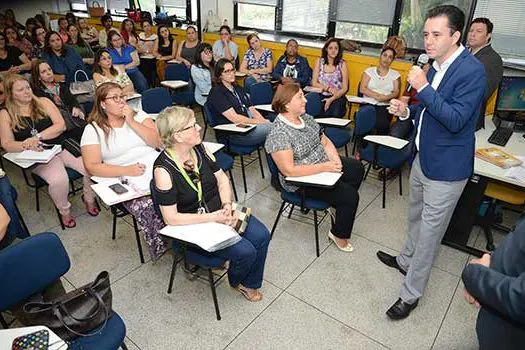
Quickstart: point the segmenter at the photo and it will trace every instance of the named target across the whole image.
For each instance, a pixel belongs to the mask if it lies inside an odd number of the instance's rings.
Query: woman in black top
[[[177,51],[177,43],[173,35],[169,31],[168,27],[165,25],[159,25],[157,33],[157,38],[155,41],[153,49],[153,54],[157,59],[156,63],[157,71],[158,76],[161,81],[164,80],[165,72],[166,62],[175,58]]]
[[[82,131],[86,124],[85,118],[85,114],[75,96],[71,94],[69,88],[63,83],[58,83],[54,81],[54,75],[53,71],[47,62],[42,60],[38,60],[33,63],[31,74],[32,75],[33,89],[34,94],[39,97],[46,97],[50,99],[60,111],[66,123],[66,129],[69,131],[79,128],[74,134],[70,135],[79,141]]]
[[[31,62],[24,53],[17,48],[13,46],[7,46],[7,40],[5,35],[0,31],[0,72],[7,71],[18,73],[29,70],[31,66]]]
[[[42,144],[60,144],[62,135],[65,130],[65,123],[59,111],[53,103],[46,98],[39,98],[34,95],[28,81],[20,75],[8,74],[5,78],[4,83],[6,95],[6,108],[0,111],[0,134],[1,146],[8,152],[21,152],[25,150],[42,151]],[[71,204],[68,199],[69,183],[66,167],[73,169],[84,175],[83,199],[87,212],[94,217],[99,214],[96,206],[93,192],[91,188],[91,182],[84,169],[82,158],[76,158],[66,150],[62,150],[47,163],[36,166],[32,172],[44,179],[49,184],[48,188],[50,196],[61,215],[62,221],[65,227],[71,228],[76,226],[76,222],[70,212]]]
[[[207,104],[211,112],[215,114],[220,124],[234,123],[235,124],[256,124],[257,128],[247,134],[230,136],[229,140],[234,143],[241,143],[248,146],[263,144],[272,124],[257,111],[244,91],[244,89],[235,83],[235,70],[233,64],[229,60],[222,58],[215,65],[213,81],[214,86],[210,91]]]
[[[201,144],[200,129],[193,113],[190,109],[179,107],[168,107],[160,113],[156,121],[157,128],[165,149],[155,162],[153,177],[153,197],[160,209],[166,225],[183,225],[212,222],[228,225],[235,225],[235,219],[232,215],[232,205],[231,188],[228,178],[215,162],[214,158]],[[250,301],[260,301],[263,295],[259,290],[262,284],[264,268],[270,236],[267,228],[258,220],[252,216],[240,241],[229,247],[210,253],[230,261],[228,276],[230,285],[245,296]]]

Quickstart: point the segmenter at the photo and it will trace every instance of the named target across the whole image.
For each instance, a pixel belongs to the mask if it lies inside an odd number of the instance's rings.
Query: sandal
[[[68,228],[72,228],[76,227],[76,223],[75,219],[71,216],[67,219],[63,216],[62,215],[61,219],[64,226],[64,227]]]
[[[93,217],[98,216],[99,212],[99,210],[97,206],[96,205],[90,208],[90,207],[87,201],[85,199],[83,194],[81,197],[86,209],[86,211],[89,215]]]
[[[244,287],[239,286],[233,289],[237,291],[243,295],[248,301],[253,302],[258,302],[262,300],[263,296],[263,294],[257,290],[252,289],[252,292],[251,296],[247,289],[243,289],[247,287]]]

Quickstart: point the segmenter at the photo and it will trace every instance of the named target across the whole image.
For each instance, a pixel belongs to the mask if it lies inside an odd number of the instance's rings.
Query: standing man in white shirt
[[[390,101],[389,112],[403,119],[414,118],[416,131],[413,146],[413,162],[410,177],[410,193],[408,215],[408,232],[405,246],[397,257],[378,250],[377,255],[381,262],[399,271],[406,276],[400,292],[399,298],[386,312],[388,317],[394,320],[405,319],[417,305],[426,287],[435,258],[455,207],[467,182],[473,171],[474,157],[474,131],[485,90],[485,72],[482,64],[467,50],[461,45],[461,36],[465,23],[464,13],[456,6],[444,5],[432,9],[427,13],[424,29],[425,52],[435,61],[427,76],[420,67],[414,66],[408,74],[408,83],[418,92],[417,97],[420,103],[409,107],[403,101],[396,99]]]

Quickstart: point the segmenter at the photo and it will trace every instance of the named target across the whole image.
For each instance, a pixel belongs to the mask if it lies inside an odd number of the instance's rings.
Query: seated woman
[[[256,124],[257,128],[246,135],[238,135],[230,136],[229,140],[235,143],[241,143],[245,145],[258,145],[263,143],[270,129],[270,121],[264,118],[255,108],[242,88],[235,83],[235,70],[231,61],[225,59],[221,59],[215,64],[214,77],[214,86],[211,90],[208,99],[208,105],[212,113],[221,116],[219,122],[221,124],[233,123]]]
[[[148,85],[153,86],[156,80],[156,58],[152,55],[155,44],[158,37],[152,30],[152,23],[148,20],[143,20],[141,24],[143,32],[139,33],[139,40],[137,49],[140,55],[141,55],[140,70],[147,79]],[[151,59],[146,57],[151,56]]]
[[[127,18],[122,21],[121,27],[121,31],[120,33],[125,43],[135,48],[139,47],[138,46],[138,42],[139,38],[135,28],[135,23],[132,19]]]
[[[22,239],[29,236],[29,234],[19,218],[17,207],[16,208],[17,193],[15,189],[11,184],[8,178],[0,167],[0,249],[2,249],[9,245],[16,237]]]
[[[46,47],[42,58],[48,62],[55,74],[55,80],[59,82],[65,82],[68,87],[71,82],[75,81],[75,73],[79,70],[84,71],[90,78],[91,72],[84,63],[80,55],[72,48],[65,45],[57,32],[51,31],[46,34]]]
[[[305,176],[325,172],[342,172],[342,176],[333,189],[314,187],[304,187],[306,196],[325,201],[336,209],[335,222],[328,234],[328,236],[340,250],[351,252],[353,248],[349,241],[351,235],[359,200],[358,190],[363,179],[364,169],[360,162],[352,158],[341,157],[330,140],[325,135],[320,133],[320,127],[312,117],[305,113],[306,99],[298,84],[287,84],[279,87],[273,99],[272,104],[273,109],[279,113],[266,140],[265,148],[275,162],[279,170],[279,179],[283,188],[291,193],[299,189],[284,180],[286,176]]]
[[[39,25],[38,25],[33,28],[32,32],[33,42],[33,48],[30,56],[32,60],[33,59],[41,59],[43,55],[45,48],[45,40],[46,34],[47,32],[45,28]]]
[[[51,68],[47,62],[42,60],[37,60],[33,62],[31,74],[34,94],[39,97],[46,97],[53,102],[60,112],[66,124],[66,130],[73,133],[69,135],[80,142],[80,136],[85,125],[85,115],[76,98],[70,91],[64,83],[55,82],[54,78],[54,74]],[[79,127],[78,135],[72,132]]]
[[[388,47],[381,50],[378,67],[369,67],[363,72],[360,83],[360,91],[364,96],[372,99],[377,103],[381,103],[381,105],[375,105],[376,113],[376,132],[380,135],[387,135],[389,131],[392,117],[387,110],[388,104],[390,100],[399,96],[400,92],[400,73],[390,68],[396,54],[393,48]]]
[[[247,36],[247,41],[250,48],[245,52],[239,71],[248,75],[248,76],[245,80],[244,87],[247,92],[250,86],[257,82],[270,79],[273,67],[273,60],[272,53],[269,49],[262,47],[261,41],[256,33],[253,33]]]
[[[66,129],[64,121],[58,109],[48,98],[35,97],[28,81],[20,75],[8,74],[5,78],[4,83],[6,95],[6,109],[0,111],[0,138],[2,147],[8,152],[21,152],[25,150],[42,151],[42,143],[51,144],[60,144],[62,135]],[[93,216],[99,215],[91,186],[91,182],[84,169],[81,158],[76,158],[66,150],[62,150],[46,164],[40,164],[33,169],[33,173],[39,176],[49,184],[48,189],[50,196],[61,215],[64,226],[70,228],[75,227],[76,223],[70,212],[71,204],[68,199],[69,183],[66,167],[73,169],[83,175],[83,188],[84,194],[82,198],[88,213]]]
[[[177,43],[174,37],[170,32],[166,25],[159,25],[157,32],[158,34],[153,47],[153,54],[156,58],[156,67],[157,75],[160,81],[166,80],[164,78],[165,74],[166,62],[175,58],[177,51]]]
[[[186,39],[179,45],[176,56],[176,59],[180,61],[185,64],[188,69],[190,69],[191,65],[195,63],[197,49],[199,45],[197,34],[195,27],[190,25],[186,30]]]
[[[96,89],[94,105],[93,109],[89,116],[89,125],[85,128],[81,143],[82,159],[89,174],[102,177],[141,176],[145,171],[145,165],[137,163],[137,159],[152,153],[156,153],[155,148],[160,146],[160,141],[155,124],[144,112],[135,112],[126,104],[124,92],[118,84],[112,82],[108,82],[101,85]],[[156,260],[169,248],[158,232],[165,225],[155,212],[150,195],[140,198],[122,203],[126,208],[137,220],[143,230],[152,260]]]
[[[211,222],[215,222],[226,225],[235,225],[235,219],[232,215],[232,190],[227,176],[215,162],[214,157],[201,146],[200,127],[196,122],[194,114],[190,109],[179,107],[168,107],[159,114],[156,123],[164,148],[154,165],[154,183],[153,190],[164,220],[167,225],[184,225]],[[230,261],[228,272],[229,285],[239,292],[248,300],[254,302],[260,301],[263,296],[260,291],[270,237],[268,229],[256,218],[252,216],[240,241],[230,247],[210,253]],[[188,181],[189,173],[197,173],[197,184]]]
[[[343,117],[346,113],[346,102],[345,95],[348,90],[349,81],[347,65],[342,56],[343,52],[339,41],[335,38],[331,38],[323,45],[321,58],[317,59],[313,72],[312,79],[312,86],[321,89],[322,93],[329,96],[325,100],[324,108],[321,116],[338,117]]]
[[[121,36],[118,32],[113,30],[108,33],[108,51],[113,59],[113,64],[117,66],[120,64],[132,81],[137,92],[140,93],[148,89],[148,83],[143,75],[138,68],[140,62],[137,51],[135,48],[129,45],[125,45]]]
[[[67,28],[69,24],[66,18],[64,17],[62,17],[58,19],[58,25],[59,27],[58,34],[62,40],[64,44],[68,42],[69,40],[69,35],[67,31]]]
[[[21,51],[17,47],[7,46],[6,36],[0,31],[0,72],[9,71],[9,72],[18,73],[24,72],[30,70],[31,66],[31,62],[27,56]]]
[[[90,45],[83,40],[79,33],[78,29],[75,25],[69,24],[67,30],[69,36],[69,40],[67,43],[67,45],[73,48],[80,56],[85,64],[89,65],[93,65],[94,61],[94,53]]]
[[[118,84],[122,89],[125,96],[129,96],[135,94],[133,83],[127,74],[122,68],[122,66],[114,66],[111,56],[107,49],[102,49],[96,52],[93,73],[93,78],[97,87],[106,82],[113,82]]]
[[[7,42],[7,46],[16,47],[25,54],[28,58],[32,51],[32,46],[31,42],[27,39],[22,37],[19,32],[14,26],[8,26],[4,29],[4,33],[6,37]]]
[[[84,41],[88,43],[92,48],[98,48],[99,46],[99,34],[95,27],[89,25],[86,18],[79,18],[77,22],[78,28],[80,32],[80,35]]]
[[[194,63],[191,67],[191,76],[195,86],[194,96],[197,103],[202,106],[206,103],[208,95],[212,87],[212,77],[215,64],[211,45],[207,43],[201,43],[197,48],[195,65]]]
[[[238,47],[236,43],[231,40],[231,30],[228,25],[221,26],[219,31],[220,35],[220,40],[215,41],[213,45],[213,50],[214,60],[217,61],[223,58],[225,58],[235,63],[238,56]]]

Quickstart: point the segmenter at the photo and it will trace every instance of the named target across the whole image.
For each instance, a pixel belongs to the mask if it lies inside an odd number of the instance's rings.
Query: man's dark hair
[[[107,14],[104,14],[101,18],[101,24],[104,25],[108,20],[112,20],[112,19],[111,15],[110,15],[106,13]]]
[[[487,18],[483,17],[477,17],[479,18],[475,18],[471,23],[471,25],[475,23],[480,23],[485,24],[485,25],[487,29],[487,33],[489,34],[493,32],[493,28],[494,26],[492,22]]]
[[[465,16],[462,10],[455,6],[451,5],[442,5],[431,9],[427,12],[426,19],[428,19],[443,16],[447,17],[448,21],[448,26],[450,30],[450,35],[452,35],[456,32],[460,32],[460,36],[456,44],[459,46],[461,41],[461,37],[465,24]]]

